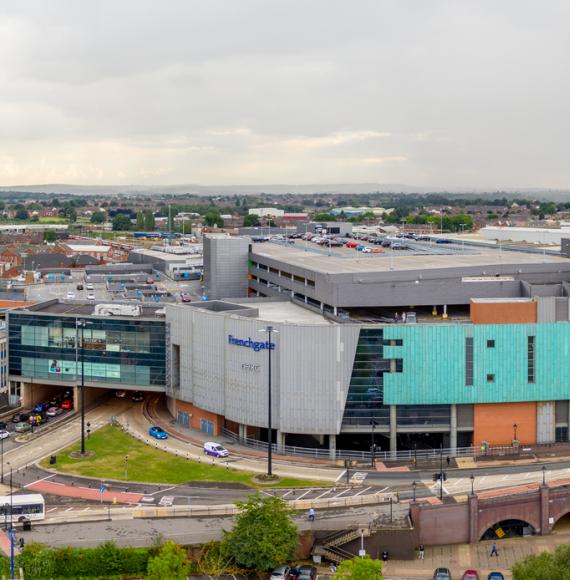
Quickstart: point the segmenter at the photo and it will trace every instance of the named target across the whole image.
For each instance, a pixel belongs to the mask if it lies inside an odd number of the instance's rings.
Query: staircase
[[[358,528],[350,530],[343,530],[330,535],[323,538],[319,544],[314,546],[312,552],[313,555],[319,555],[337,564],[347,559],[353,559],[355,555],[340,548],[344,545],[363,536],[368,538],[371,534],[370,528]]]

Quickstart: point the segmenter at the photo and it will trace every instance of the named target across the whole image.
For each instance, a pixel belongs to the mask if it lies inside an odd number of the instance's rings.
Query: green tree
[[[104,223],[106,219],[106,215],[105,212],[101,211],[96,211],[91,215],[90,222],[93,224],[100,224]]]
[[[209,211],[204,217],[204,224],[208,227],[218,226],[219,227],[223,227],[223,220],[220,215],[220,214],[213,211]]]
[[[239,566],[260,571],[264,571],[289,561],[293,558],[297,547],[298,537],[297,527],[292,521],[293,512],[281,498],[273,496],[263,496],[256,494],[249,497],[246,501],[236,503],[239,511],[235,518],[234,528],[230,532],[224,531],[223,547]]]
[[[341,563],[334,577],[335,580],[382,580],[382,562],[379,560],[373,560],[367,555],[363,558],[355,558],[351,560],[346,560]]]
[[[15,219],[20,220],[27,220],[29,216],[27,211],[25,208],[21,208],[17,210],[15,214]]]
[[[255,227],[260,225],[260,221],[258,216],[254,214],[249,214],[244,217],[244,226],[247,227]]]
[[[190,563],[186,553],[183,548],[171,541],[167,541],[161,548],[157,555],[149,560],[147,571],[147,580],[163,580],[167,578],[170,580],[185,580],[189,574],[190,570]]]
[[[145,231],[144,214],[143,212],[138,212],[136,216],[136,229],[140,231]]]
[[[153,212],[149,209],[144,211],[144,227],[146,231],[152,231],[156,228],[155,222],[155,218]]]
[[[113,231],[128,231],[131,226],[131,222],[129,218],[123,214],[117,214],[113,219],[112,223],[112,227]]]
[[[55,231],[53,230],[46,230],[45,232],[44,230],[43,238],[45,242],[50,243],[54,243],[57,239],[57,235]]]
[[[543,553],[530,555],[525,559],[515,564],[512,569],[513,576],[513,580],[565,580],[570,577],[568,568],[567,570],[559,569],[555,561],[555,556],[547,552],[541,552]]]
[[[312,219],[316,222],[323,222],[336,221],[336,216],[332,214],[328,213],[317,213]]]

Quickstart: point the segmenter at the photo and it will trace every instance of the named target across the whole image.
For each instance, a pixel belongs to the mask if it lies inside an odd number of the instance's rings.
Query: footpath
[[[492,571],[499,571],[503,573],[506,579],[511,579],[511,566],[532,554],[537,554],[541,552],[552,552],[560,545],[567,545],[570,541],[570,530],[555,532],[548,536],[534,536],[523,538],[504,539],[496,542],[498,550],[498,557],[490,556],[492,541],[484,541],[472,545],[466,544],[426,547],[425,560],[392,560],[387,562],[384,567],[384,579],[432,579],[435,568],[442,566],[450,569],[453,578],[460,578],[466,569],[477,569],[482,580]]]

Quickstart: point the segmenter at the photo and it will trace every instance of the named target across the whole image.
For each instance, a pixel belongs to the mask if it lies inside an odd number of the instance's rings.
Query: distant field
[[[59,217],[40,217],[39,219],[39,223],[46,224],[66,224],[70,222],[67,218]]]

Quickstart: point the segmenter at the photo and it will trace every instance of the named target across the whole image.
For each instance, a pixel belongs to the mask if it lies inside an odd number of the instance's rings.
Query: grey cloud
[[[0,184],[74,180],[79,183],[221,183],[397,182],[429,186],[538,186],[561,187],[570,185],[566,140],[570,125],[566,110],[570,87],[570,70],[568,66],[570,5],[563,0],[540,1],[442,0],[419,1],[253,0],[204,2],[195,0],[95,2],[25,1],[0,6]]]

